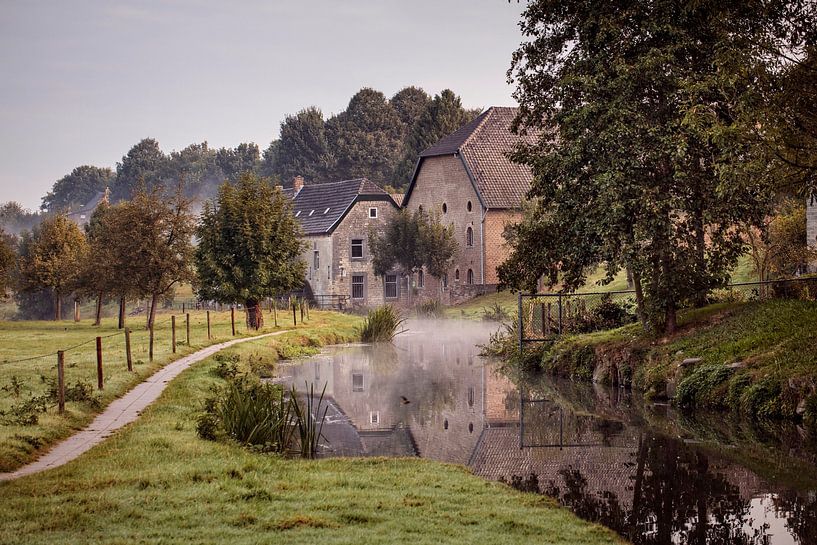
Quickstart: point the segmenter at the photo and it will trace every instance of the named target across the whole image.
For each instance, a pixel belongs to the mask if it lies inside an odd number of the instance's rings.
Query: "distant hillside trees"
[[[246,305],[248,328],[257,330],[263,327],[262,301],[266,298],[302,287],[305,279],[306,265],[300,258],[303,247],[300,225],[293,215],[291,200],[265,179],[246,172],[235,185],[222,184],[215,201],[205,203],[197,230],[199,243],[194,255],[199,281],[198,296],[203,299],[229,303],[240,301]]]
[[[13,272],[17,256],[14,239],[9,235],[0,226],[0,300],[7,299],[13,286]]]
[[[88,256],[88,244],[85,236],[76,224],[62,215],[57,215],[45,220],[30,233],[24,232],[20,242],[20,251],[17,274],[18,292],[23,295],[47,292],[53,294],[55,320],[61,320],[62,298],[78,288],[83,264]]]
[[[299,174],[309,181],[320,181],[333,166],[327,141],[325,124],[322,112],[314,106],[300,111],[296,114],[287,116],[281,124],[279,138],[271,143],[264,155],[263,172],[265,176],[277,176],[283,181],[290,181]]]
[[[112,184],[114,173],[110,168],[103,168],[87,165],[77,167],[55,183],[52,189],[42,200],[41,210],[56,212],[64,211],[82,206],[89,202],[96,194],[103,191]]]
[[[11,201],[0,204],[0,228],[2,228],[8,233],[14,235],[20,234],[23,230],[30,230],[40,223],[45,216],[41,213],[36,212],[26,209],[18,202]]]

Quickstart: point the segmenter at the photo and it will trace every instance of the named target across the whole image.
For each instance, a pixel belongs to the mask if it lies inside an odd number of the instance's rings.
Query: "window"
[[[447,430],[449,426],[449,423],[447,419],[445,419],[444,422],[443,426],[445,430]]]
[[[446,289],[448,286],[448,278],[447,273],[444,273],[442,279],[442,285],[443,289]]]
[[[320,266],[320,262],[319,251],[315,250],[317,251],[312,252],[314,253],[313,262],[313,267],[316,272],[316,274],[318,274]]]
[[[299,217],[301,213],[301,212],[302,211],[298,210],[295,215],[295,217]]]
[[[327,268],[327,279],[330,279],[331,281],[331,266],[328,265]]]
[[[447,205],[446,203],[442,203],[442,211],[444,214],[447,213]]]
[[[390,275],[386,274],[385,277],[385,298],[398,298],[398,292],[397,275]]]
[[[364,375],[361,373],[352,373],[352,392],[360,392],[364,391]]]
[[[351,283],[352,287],[352,299],[364,299],[365,276],[361,274],[353,274]]]
[[[375,425],[379,424],[379,411],[370,411],[370,424],[374,424]]]
[[[455,281],[459,281],[460,279],[460,272],[458,268],[456,269],[455,270]]]
[[[312,209],[309,214],[310,218],[314,213],[315,211],[316,210]]]
[[[330,210],[330,208],[326,208],[323,214],[326,215]]]
[[[468,226],[466,232],[466,246],[469,247],[473,247],[474,243],[473,242],[473,230],[471,226]]]
[[[467,203],[467,211],[470,212],[472,211],[472,202],[469,200]]]
[[[363,259],[363,239],[352,239],[351,244],[351,255],[352,259]]]
[[[424,286],[424,272],[425,271],[421,270],[418,273],[418,280],[417,284],[419,288],[423,288]]]
[[[472,386],[468,388],[467,395],[467,402],[469,407],[473,407],[474,406],[475,398],[475,388]]]
[[[375,207],[370,207],[369,210],[369,218],[376,219],[378,216],[378,209]]]
[[[474,282],[474,278],[473,271],[472,269],[468,269],[467,274],[467,284],[472,285]]]

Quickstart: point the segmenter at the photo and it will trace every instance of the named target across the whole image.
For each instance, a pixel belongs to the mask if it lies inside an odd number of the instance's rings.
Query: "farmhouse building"
[[[412,211],[421,209],[438,217],[444,224],[452,225],[460,250],[446,275],[438,280],[420,272],[411,280],[419,299],[440,299],[445,304],[455,303],[495,289],[498,283],[497,267],[506,259],[510,252],[503,235],[506,224],[518,221],[521,216],[521,204],[531,184],[532,174],[528,167],[510,161],[508,154],[521,139],[531,141],[532,136],[519,136],[511,133],[511,124],[516,114],[516,107],[491,107],[469,123],[445,137],[421,153],[402,206]]]
[[[375,306],[399,301],[401,288],[397,273],[375,278],[371,262],[372,258],[367,244],[370,229],[380,233],[388,221],[398,210],[398,206],[389,194],[365,178],[328,183],[304,185],[302,179],[296,178],[291,194],[293,201],[293,210],[303,229],[306,245],[302,258],[307,264],[307,290],[320,307],[345,308],[351,306]]]
[[[85,205],[74,211],[66,214],[66,217],[74,222],[81,228],[89,224],[92,216],[97,207],[103,202],[107,203],[109,202],[110,192],[108,188],[103,191],[97,192]]]

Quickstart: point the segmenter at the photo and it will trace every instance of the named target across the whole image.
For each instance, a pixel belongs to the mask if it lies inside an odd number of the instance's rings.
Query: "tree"
[[[405,136],[410,130],[428,106],[431,100],[428,94],[421,88],[414,86],[408,86],[396,93],[390,100],[391,104],[404,126]]]
[[[242,143],[234,148],[221,148],[216,151],[216,162],[218,166],[224,174],[225,179],[232,181],[237,181],[241,174],[248,172],[253,173],[257,172],[260,165],[260,151],[258,145],[254,143]]]
[[[31,293],[48,289],[54,296],[54,320],[61,320],[61,302],[63,297],[77,288],[83,264],[88,254],[88,246],[85,236],[76,224],[62,215],[57,215],[44,221],[29,234],[25,234],[21,240],[18,270],[19,292]]]
[[[217,163],[217,152],[208,146],[207,141],[200,144],[192,144],[179,151],[171,152],[159,177],[155,178],[162,183],[170,183],[177,184],[183,182],[185,194],[193,198],[202,195],[207,195],[209,191],[216,187],[224,180],[225,176]]]
[[[462,106],[460,98],[450,90],[446,89],[434,97],[427,105],[408,132],[403,145],[401,158],[394,171],[392,178],[395,185],[405,187],[409,182],[420,153],[434,144],[443,137],[453,132],[474,118]]]
[[[346,110],[327,121],[326,128],[329,147],[335,160],[333,172],[337,178],[346,179],[365,177],[382,186],[389,181],[397,161],[397,154],[402,143],[403,125],[396,111],[383,94],[370,88],[363,88],[351,98]]]
[[[14,239],[10,236],[0,226],[0,300],[8,298],[8,293],[12,287],[13,273],[14,267],[17,257],[15,246]]]
[[[147,138],[134,145],[116,166],[116,182],[112,190],[112,199],[117,200],[128,199],[132,197],[142,183],[149,189],[163,185],[169,169],[169,159],[160,149],[157,140]]]
[[[374,273],[379,277],[398,267],[404,276],[420,271],[424,266],[428,273],[435,277],[440,278],[444,275],[458,251],[459,247],[454,236],[452,225],[444,226],[437,218],[419,210],[413,213],[403,208],[398,214],[394,215],[386,225],[383,234],[379,234],[374,231],[369,232],[369,245],[373,257],[372,262]]]
[[[569,291],[583,285],[588,270],[604,262],[610,279],[625,266],[631,268],[640,314],[652,327],[671,333],[675,330],[677,309],[727,281],[728,273],[745,248],[737,226],[744,224],[759,225],[768,207],[768,190],[760,180],[741,179],[727,184],[720,174],[736,159],[729,130],[742,109],[750,108],[758,93],[749,75],[764,61],[756,45],[784,32],[785,18],[781,4],[711,3],[661,1],[657,3],[597,2],[578,4],[561,0],[538,0],[527,5],[521,25],[526,41],[514,55],[508,78],[517,85],[514,95],[520,105],[516,130],[539,132],[537,143],[519,146],[513,159],[530,167],[535,173],[527,219],[507,232],[514,248],[510,258],[500,269],[501,283],[518,288],[532,288],[541,276]]]
[[[807,238],[805,205],[798,199],[788,198],[778,204],[774,213],[768,216],[759,230],[751,227],[744,228],[750,249],[750,254],[755,271],[760,281],[766,281],[775,278],[790,278],[802,270],[806,264],[815,259],[815,250],[809,247]]]
[[[287,182],[299,175],[310,181],[315,181],[324,177],[331,163],[326,136],[324,119],[320,110],[315,107],[310,107],[286,118],[281,124],[279,140],[273,142],[265,153],[266,172],[280,176],[281,180]],[[274,161],[272,165],[267,162]]]
[[[299,258],[303,248],[300,225],[293,215],[291,200],[266,180],[251,173],[244,173],[235,185],[222,184],[215,202],[205,203],[197,229],[199,244],[195,252],[195,259],[199,282],[198,293],[199,297],[224,303],[244,302],[247,310],[247,326],[256,330],[264,326],[261,302],[265,298],[303,286],[307,265]]]
[[[110,168],[102,168],[86,165],[75,167],[71,173],[63,177],[55,183],[52,189],[42,200],[41,209],[52,212],[64,211],[74,207],[86,205],[97,193],[104,191],[113,182],[114,174]]]
[[[195,275],[192,267],[193,249],[192,239],[195,229],[195,223],[189,209],[190,203],[182,194],[180,187],[170,199],[165,196],[160,186],[149,190],[144,187],[139,187],[131,200],[118,203],[106,215],[105,224],[114,247],[109,250],[118,260],[128,255],[129,265],[125,279],[135,294],[150,298],[147,326],[152,332],[157,304],[161,297],[169,295],[181,283],[194,281]]]
[[[25,209],[19,202],[10,201],[0,205],[0,226],[12,234],[18,234],[23,231],[32,229],[41,222],[43,218],[42,214]]]

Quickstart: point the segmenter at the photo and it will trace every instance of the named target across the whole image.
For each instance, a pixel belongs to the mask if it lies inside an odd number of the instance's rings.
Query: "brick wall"
[[[485,267],[486,271],[485,284],[498,284],[499,280],[497,272],[497,268],[501,263],[505,261],[510,253],[510,248],[503,235],[505,226],[510,223],[517,223],[521,218],[521,212],[512,210],[489,210],[485,219]]]
[[[332,237],[332,262],[333,294],[352,296],[352,275],[364,275],[364,300],[349,300],[353,306],[377,306],[391,301],[384,298],[383,278],[376,277],[372,269],[368,238],[369,230],[374,229],[381,234],[388,220],[398,211],[389,201],[359,201],[354,205],[334,231]],[[353,239],[363,239],[363,259],[351,259],[351,243]],[[377,208],[377,218],[369,218],[369,208]],[[343,268],[343,276],[340,275]]]

